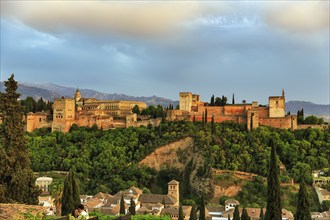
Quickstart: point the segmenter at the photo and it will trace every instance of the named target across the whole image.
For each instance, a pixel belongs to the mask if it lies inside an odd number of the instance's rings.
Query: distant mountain
[[[330,105],[325,105],[315,104],[311,102],[299,101],[290,101],[286,103],[286,112],[290,111],[291,114],[297,114],[297,111],[302,109],[303,107],[304,111],[304,115],[316,115],[316,116],[329,118],[330,116]]]
[[[18,91],[21,95],[20,99],[25,99],[28,95],[38,100],[41,96],[44,99],[52,101],[54,98],[67,97],[73,97],[73,96],[77,88],[60,86],[55,84],[49,83],[41,83],[19,82],[19,86]],[[82,97],[95,98],[101,100],[126,100],[141,101],[146,103],[149,105],[157,105],[159,104],[165,106],[172,104],[175,106],[180,102],[164,98],[155,96],[147,97],[141,96],[143,97],[138,97],[130,96],[123,94],[111,94],[99,92],[95,90],[87,89],[80,89]],[[4,90],[4,83],[0,81],[0,86],[2,93]]]

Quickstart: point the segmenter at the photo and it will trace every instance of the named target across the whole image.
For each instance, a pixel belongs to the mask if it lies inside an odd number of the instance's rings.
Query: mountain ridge
[[[25,99],[27,96],[31,96],[36,100],[42,97],[44,100],[48,100],[52,101],[54,98],[67,97],[73,97],[74,94],[77,88],[62,86],[47,82],[42,83],[24,82],[19,82],[18,92],[22,94],[21,99]],[[132,96],[124,94],[112,93],[113,94],[100,92],[92,89],[79,89],[81,93],[82,97],[86,97],[95,98],[101,100],[129,100],[146,102],[149,105],[162,105],[166,107],[171,104],[175,106],[179,104],[179,101],[169,99],[161,97],[155,95],[149,96]],[[298,110],[304,109],[305,116],[310,115],[315,115],[326,119],[330,119],[330,104],[316,104],[312,102],[308,101],[287,101],[286,104],[286,112],[290,112],[292,115],[296,115]],[[4,93],[4,83],[0,81],[0,90]]]

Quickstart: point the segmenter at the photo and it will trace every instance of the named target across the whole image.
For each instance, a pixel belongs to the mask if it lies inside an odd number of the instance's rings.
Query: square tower
[[[174,198],[176,200],[174,204],[175,206],[179,206],[179,182],[175,180],[173,180],[168,183],[168,196],[170,196]]]
[[[52,131],[57,131],[68,132],[72,124],[75,119],[75,100],[71,98],[66,98],[62,97],[62,98],[54,100],[53,109],[53,118]]]
[[[191,110],[193,100],[192,93],[190,92],[180,92],[179,97],[180,95],[180,110],[184,110],[190,112]]]
[[[279,117],[285,117],[285,99],[284,90],[282,90],[282,96],[270,96],[269,99],[269,116],[270,118]]]

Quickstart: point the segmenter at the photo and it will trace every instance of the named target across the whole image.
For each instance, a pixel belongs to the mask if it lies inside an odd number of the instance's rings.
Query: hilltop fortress
[[[137,101],[117,100],[98,100],[94,98],[82,98],[78,88],[74,94],[74,98],[61,98],[55,99],[52,107],[53,109],[53,114],[47,113],[46,112],[28,113],[26,120],[27,122],[27,131],[30,132],[38,128],[49,127],[54,131],[68,132],[73,124],[80,126],[84,126],[91,127],[95,125],[99,128],[106,130],[114,128],[123,128],[133,126],[133,127],[150,124],[158,124],[160,120],[146,120],[137,121],[137,115],[132,113],[132,109],[136,104],[141,111],[147,107],[146,103]]]
[[[258,105],[258,102],[238,104],[227,104],[223,106],[211,106],[205,103],[200,100],[200,95],[194,94],[190,92],[179,92],[180,99],[179,110],[169,110],[167,113],[167,120],[177,120],[201,121],[210,122],[213,120],[216,122],[231,121],[242,124],[246,124],[248,130],[262,126],[262,125],[285,129],[290,129],[294,130],[297,129],[297,115],[286,115],[285,108],[285,94],[283,89],[282,91],[282,96],[270,96],[268,106],[264,106]]]
[[[77,89],[73,98],[59,98],[54,100],[53,109],[53,114],[44,112],[28,113],[26,120],[27,124],[27,131],[30,132],[38,128],[49,127],[54,131],[68,132],[72,125],[91,127],[95,125],[99,128],[106,130],[114,128],[137,127],[150,124],[157,125],[160,123],[160,119],[155,120],[144,118],[137,120],[137,115],[132,113],[133,106],[137,105],[140,110],[146,109],[147,105],[143,102],[120,100],[98,100],[94,98],[82,98],[79,89]],[[248,130],[264,125],[272,127],[293,130],[297,129],[297,115],[286,115],[285,108],[285,95],[283,89],[282,96],[270,96],[268,106],[258,105],[258,102],[235,104],[227,104],[223,106],[212,106],[200,100],[200,95],[193,94],[190,92],[180,92],[180,102],[178,110],[167,110],[166,119],[169,121],[182,120],[210,122],[214,119],[214,122],[232,121],[241,124],[246,124]]]

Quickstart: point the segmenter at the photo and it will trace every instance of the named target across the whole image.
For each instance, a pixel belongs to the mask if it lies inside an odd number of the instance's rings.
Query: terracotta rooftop
[[[141,194],[138,200],[142,203],[152,203],[154,204],[159,203],[163,203],[163,198],[165,202],[165,204],[169,204],[173,205],[176,202],[175,199],[167,195],[157,194]]]
[[[206,206],[206,208],[208,211],[209,212],[224,212],[225,211],[225,207],[223,206],[218,205],[216,206]]]
[[[41,216],[43,213],[47,213],[47,207],[31,205],[19,204],[6,204],[0,203],[0,219],[3,220],[22,219],[24,219],[23,213],[31,213],[32,215],[36,215],[37,213],[41,213]]]

